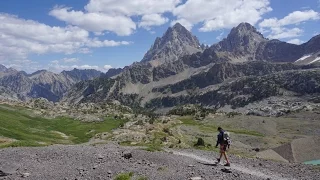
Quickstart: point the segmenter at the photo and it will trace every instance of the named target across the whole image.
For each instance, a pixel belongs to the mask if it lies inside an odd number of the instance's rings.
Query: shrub
[[[198,140],[196,144],[193,146],[205,146],[205,143],[203,139],[202,138],[198,138]]]
[[[130,173],[124,173],[118,174],[115,178],[115,180],[130,180],[134,173],[132,172],[128,172]]]

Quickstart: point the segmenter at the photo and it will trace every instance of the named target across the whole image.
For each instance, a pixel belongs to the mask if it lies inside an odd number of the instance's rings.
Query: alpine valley
[[[174,179],[215,179],[236,180],[277,179],[281,180],[296,179],[320,179],[320,169],[307,163],[318,164],[320,155],[320,35],[314,37],[304,44],[297,45],[266,38],[248,23],[242,23],[232,29],[226,38],[210,47],[199,43],[199,40],[180,24],[176,24],[168,29],[162,37],[158,37],[140,62],[136,62],[123,68],[111,69],[105,73],[93,70],[78,70],[64,71],[58,74],[43,70],[30,74],[0,65],[0,179],[127,179],[153,180]],[[217,164],[212,164],[219,155],[216,147],[217,127],[222,127],[229,132],[232,140],[228,153],[232,166],[226,169]]]

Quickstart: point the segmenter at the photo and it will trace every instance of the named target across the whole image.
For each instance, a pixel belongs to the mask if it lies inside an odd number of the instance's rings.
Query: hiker
[[[230,167],[230,163],[226,154],[227,147],[229,147],[229,143],[227,139],[225,137],[226,135],[224,130],[220,127],[218,127],[219,135],[218,133],[216,147],[217,148],[219,144],[220,146],[220,158],[217,158],[217,164],[221,162],[220,161],[223,155],[225,158],[227,163],[223,166],[227,166]]]

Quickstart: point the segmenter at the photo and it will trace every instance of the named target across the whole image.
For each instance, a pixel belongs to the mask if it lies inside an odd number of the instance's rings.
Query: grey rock
[[[175,26],[169,28],[166,32],[163,37],[159,38],[156,39],[153,45],[148,52],[147,52],[142,60],[142,62],[154,61],[157,61],[156,64],[161,64],[165,62],[170,62],[178,60],[180,57],[198,52],[201,52],[202,50],[201,46],[197,38],[194,36],[184,27],[180,24],[178,23],[174,25]]]
[[[190,180],[201,180],[203,178],[199,177],[191,177]]]
[[[30,173],[23,173],[22,172],[21,177],[26,178],[30,176]]]
[[[130,152],[124,152],[123,155],[124,158],[127,159],[131,159],[132,157],[132,153]]]

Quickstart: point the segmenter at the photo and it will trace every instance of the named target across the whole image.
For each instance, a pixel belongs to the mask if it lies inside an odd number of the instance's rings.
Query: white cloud
[[[222,32],[219,34],[220,35],[215,38],[220,41],[221,40],[222,40],[224,33],[225,32]]]
[[[300,45],[301,44],[305,42],[299,39],[292,39],[286,42],[288,42],[288,43]]]
[[[139,27],[144,27],[142,28],[150,29],[151,26],[159,26],[164,24],[168,22],[170,20],[167,18],[160,15],[162,14],[150,14],[142,16],[141,21],[139,24]]]
[[[31,20],[25,20],[13,15],[0,13],[0,62],[4,64],[9,61],[27,59],[30,54],[60,53],[70,54],[75,53],[87,53],[90,51],[89,47],[102,47],[126,45],[131,43],[123,41],[119,42],[106,40],[102,41],[90,38],[88,31],[73,26],[61,27],[50,26]]]
[[[303,30],[299,28],[293,28],[291,29],[279,27],[273,27],[275,28],[271,28],[271,34],[267,36],[268,38],[273,39],[280,39],[289,38],[298,37],[302,35],[303,34]]]
[[[182,0],[90,0],[90,1],[85,7],[85,9],[89,12],[95,12],[104,13],[112,15],[121,15],[132,16],[136,15],[157,14],[161,14],[165,12],[169,12],[173,10],[177,4],[178,5],[181,1]]]
[[[117,35],[124,36],[132,34],[133,32],[136,28],[136,24],[128,17],[121,15],[114,16],[106,14],[100,13],[83,13],[82,11],[78,11],[70,10],[70,8],[66,8],[56,7],[54,9],[50,11],[49,15],[53,16],[60,20],[64,21],[72,25],[75,25],[80,27],[89,31],[100,33],[104,31],[111,31],[117,34]]]
[[[108,71],[109,69],[114,68],[110,65],[104,65],[104,67],[103,67],[105,71]]]
[[[261,16],[266,13],[272,10],[269,5],[270,4],[269,0],[245,0],[247,1],[231,0],[226,1],[224,0],[189,0],[184,4],[180,5],[174,9],[173,14],[177,17],[177,21],[185,21],[181,24],[186,24],[190,27],[198,23],[203,23],[203,26],[199,30],[203,32],[213,31],[215,30],[234,27],[235,26],[242,22],[247,22],[253,24],[257,23],[262,17]]]
[[[103,72],[107,72],[108,70],[112,68],[112,66],[110,65],[104,65],[103,67],[96,65],[90,65],[86,64],[82,65],[76,65],[78,64],[70,65],[60,64],[60,62],[58,61],[51,61],[53,62],[49,63],[47,67],[44,67],[50,71],[57,73],[59,73],[64,70],[68,70],[67,71],[75,69],[73,68],[80,69],[94,69]],[[42,69],[40,68],[39,68],[37,69]],[[42,68],[43,70],[43,67]]]
[[[302,36],[303,32],[304,31],[300,28],[296,27],[292,28],[288,28],[285,26],[299,25],[299,24],[307,21],[316,20],[320,19],[320,13],[316,12],[312,10],[309,10],[305,11],[295,11],[289,14],[283,18],[281,19],[275,18],[271,18],[263,20],[259,25],[261,30],[262,29],[266,31],[263,33],[269,33],[268,38],[277,39],[281,39],[292,38]],[[291,41],[297,44],[297,40],[291,39],[295,41]]]
[[[100,47],[109,46],[113,46],[128,45],[132,43],[133,42],[121,41],[112,41],[114,40],[108,41],[110,40],[101,41],[97,39],[94,39],[90,41],[87,44],[88,47]]]
[[[74,63],[79,61],[79,59],[77,58],[64,58],[61,60],[65,63]]]
[[[318,20],[320,17],[320,13],[316,12],[312,10],[307,10],[309,11],[295,11],[289,14],[282,19],[278,20],[277,18],[272,18],[263,20],[259,25],[261,27],[278,27],[290,25],[294,24],[298,24],[305,21],[314,20]]]
[[[60,63],[59,62],[59,60],[54,60],[52,61],[51,62],[51,63],[56,64]]]
[[[108,31],[113,32],[120,36],[127,36],[132,34],[136,29],[136,24],[131,18],[141,17],[141,21],[138,25],[143,28],[150,29],[151,26],[158,26],[163,24],[169,21],[167,17],[163,17],[163,13],[172,12],[175,7],[182,1],[180,0],[90,0],[88,4],[84,7],[85,11],[79,11],[71,10],[71,8],[61,7],[55,7],[49,14],[55,17],[60,20],[67,22],[68,24],[75,25],[92,32],[99,34],[103,33],[104,31]]]

